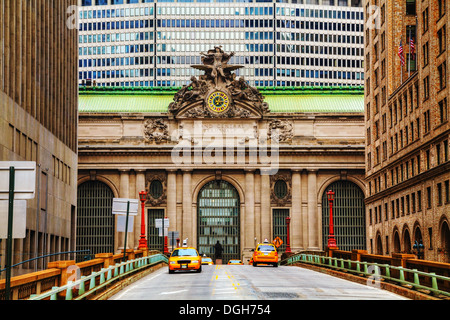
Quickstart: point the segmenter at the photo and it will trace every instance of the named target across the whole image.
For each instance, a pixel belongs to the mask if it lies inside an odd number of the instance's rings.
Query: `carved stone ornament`
[[[148,141],[155,141],[156,143],[160,143],[165,140],[167,142],[170,138],[168,129],[168,125],[165,123],[163,119],[150,119],[145,122],[144,127],[144,138]]]
[[[146,204],[153,206],[159,206],[165,203],[167,198],[167,181],[166,174],[162,172],[153,173],[147,174],[146,179],[146,190],[148,194]]]
[[[236,74],[231,72],[244,67],[242,66],[228,64],[229,60],[234,56],[234,52],[227,54],[220,47],[216,47],[206,53],[201,52],[203,65],[193,65],[192,68],[206,72],[197,79],[195,76],[191,77],[191,83],[183,88],[175,94],[174,100],[169,106],[169,112],[175,116],[179,116],[187,118],[241,118],[260,117],[265,113],[269,112],[268,104],[264,102],[264,98],[258,90],[252,87],[245,81],[244,77],[236,78]]]
[[[277,174],[270,177],[271,185],[271,201],[272,205],[279,206],[285,206],[291,204],[292,200],[291,183],[292,179],[291,178],[291,174],[288,172],[278,172]],[[277,194],[276,186],[277,182],[280,183],[284,182],[286,187],[284,195]]]
[[[268,133],[268,139],[271,140],[277,139],[278,142],[284,143],[291,142],[294,136],[293,125],[291,121],[285,120],[276,119],[269,122]]]

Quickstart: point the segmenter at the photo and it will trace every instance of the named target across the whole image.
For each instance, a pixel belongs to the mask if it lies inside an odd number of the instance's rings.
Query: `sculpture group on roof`
[[[243,66],[228,64],[230,60],[236,53],[232,52],[228,54],[223,51],[221,46],[217,46],[205,53],[201,52],[203,65],[193,65],[192,68],[206,72],[198,77],[192,76],[190,84],[186,85],[174,95],[174,100],[169,106],[169,112],[176,113],[185,105],[201,100],[205,100],[208,93],[215,90],[219,90],[230,94],[234,101],[243,101],[252,105],[262,113],[268,112],[268,105],[264,102],[264,98],[260,92],[255,88],[250,86],[242,75],[238,80],[236,74],[231,72],[243,68]],[[233,116],[246,117],[248,113],[246,110],[231,110],[227,116]],[[195,110],[191,110],[190,115],[198,117],[205,113],[200,107]]]

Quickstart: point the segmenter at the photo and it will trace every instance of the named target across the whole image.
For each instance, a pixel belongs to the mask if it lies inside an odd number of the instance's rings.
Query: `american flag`
[[[402,41],[400,41],[400,45],[398,50],[398,54],[400,58],[402,66],[403,65],[405,64],[405,59],[403,55],[403,50]]]
[[[410,55],[412,60],[416,59],[414,58],[415,56],[415,47],[413,38],[411,36],[410,41]]]

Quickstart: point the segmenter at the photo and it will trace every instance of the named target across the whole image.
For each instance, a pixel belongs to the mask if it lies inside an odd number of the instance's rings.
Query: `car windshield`
[[[210,258],[203,258],[202,260],[206,262],[209,262],[213,260]]]
[[[234,263],[240,263],[240,261],[238,260],[232,260],[229,262]]]
[[[274,246],[270,245],[260,245],[257,250],[260,251],[264,251],[268,252],[275,251],[275,250]]]
[[[176,249],[172,254],[172,256],[196,256],[198,255],[195,249]]]

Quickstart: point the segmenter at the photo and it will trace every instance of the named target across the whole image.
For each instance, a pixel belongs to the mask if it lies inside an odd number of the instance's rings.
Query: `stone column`
[[[317,185],[316,187],[317,179],[317,170],[308,170],[308,245],[307,243],[308,250],[319,250],[317,228],[318,224],[317,211]]]
[[[121,170],[123,169],[119,170],[120,180],[119,194],[119,198],[129,198],[129,170]],[[117,235],[116,239],[118,239],[118,249],[123,249],[125,237],[125,233],[121,232]],[[127,240],[127,247],[129,248],[133,248],[132,244],[130,240],[130,237],[128,235]],[[115,218],[117,219],[117,215]],[[115,225],[116,227],[116,222]]]
[[[180,244],[184,239],[188,238],[188,245],[194,245],[195,242],[194,235],[192,232],[192,190],[192,170],[188,169],[183,170],[183,214],[182,219],[183,221],[182,230],[180,230]]]
[[[254,222],[255,228],[254,226],[255,233],[254,235],[258,240],[261,239],[261,175],[255,174],[255,186],[254,191],[255,189],[254,200],[255,205],[254,214]]]
[[[267,238],[268,239],[270,238],[271,232],[270,228],[271,224],[271,206],[270,195],[271,197],[270,188],[270,176],[267,171],[261,171],[261,190],[260,194],[261,198],[261,239],[258,239],[260,242]]]
[[[304,247],[302,239],[302,223],[301,208],[302,204],[301,189],[301,174],[300,169],[292,169],[292,199],[291,222],[291,250],[294,252],[303,249]]]
[[[169,220],[169,231],[176,231],[177,225],[176,227],[176,222],[177,193],[176,174],[176,170],[167,170],[167,211],[166,215]]]
[[[246,225],[245,232],[245,242],[243,247],[251,250],[254,246],[254,239],[255,235],[254,228],[254,205],[255,201],[254,194],[254,170],[250,169],[245,171],[245,190],[246,194],[245,205],[245,216],[246,214],[245,221]]]

